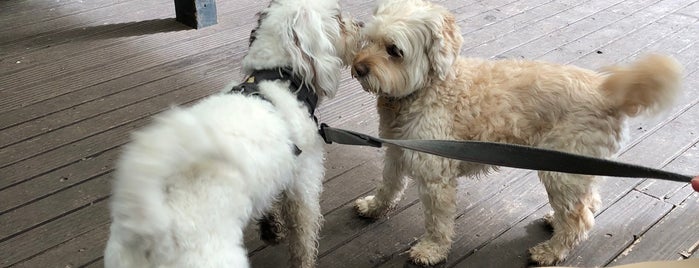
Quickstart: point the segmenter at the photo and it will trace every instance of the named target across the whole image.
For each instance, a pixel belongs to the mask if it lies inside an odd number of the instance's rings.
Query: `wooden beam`
[[[176,20],[186,25],[196,29],[202,28],[217,24],[217,17],[215,0],[175,0]]]

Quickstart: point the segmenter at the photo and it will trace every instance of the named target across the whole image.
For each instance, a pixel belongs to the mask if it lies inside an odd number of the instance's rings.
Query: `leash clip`
[[[320,135],[323,139],[326,144],[332,144],[332,142],[327,136],[325,131],[327,127],[330,127],[325,123],[321,123],[320,126],[319,133]],[[317,123],[317,118],[316,121]]]
[[[331,144],[334,142],[341,144],[352,145],[357,145],[374,147],[378,148],[382,147],[382,143],[380,140],[367,135],[350,131],[338,129],[333,128],[324,123],[321,123],[319,133],[326,143],[327,144]]]

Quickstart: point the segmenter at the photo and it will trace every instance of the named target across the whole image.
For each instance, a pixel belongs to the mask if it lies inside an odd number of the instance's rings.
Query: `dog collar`
[[[301,78],[293,74],[291,68],[287,67],[279,67],[281,68],[259,70],[255,70],[246,78],[244,82],[233,87],[228,93],[231,94],[236,93],[250,95],[256,95],[266,100],[259,92],[258,83],[261,81],[268,81],[281,80],[290,82],[289,89],[296,95],[297,99],[306,105],[311,116],[313,116],[318,102],[318,96]]]

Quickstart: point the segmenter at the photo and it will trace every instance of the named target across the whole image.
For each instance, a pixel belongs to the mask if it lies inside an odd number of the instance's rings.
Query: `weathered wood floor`
[[[113,163],[129,132],[146,124],[151,116],[174,104],[187,104],[215,92],[230,80],[240,79],[239,61],[246,51],[248,34],[256,22],[255,13],[268,4],[250,0],[218,0],[219,25],[193,31],[175,22],[172,0],[58,0],[52,1],[0,0],[0,267],[99,267],[109,224],[108,205]],[[517,57],[547,60],[593,68],[630,60],[648,51],[672,54],[686,67],[683,97],[673,110],[660,118],[632,120],[632,140],[619,155],[619,160],[686,173],[698,173],[699,153],[699,0],[439,0],[457,15],[465,39],[463,55],[485,57]],[[589,240],[578,247],[563,265],[578,266],[603,266],[650,260],[699,258],[699,196],[685,184],[650,180],[605,178],[600,186],[604,204]],[[381,172],[381,151],[376,149],[328,145],[326,186],[321,205],[326,219],[320,243],[319,267],[401,267],[406,265],[405,250],[422,234],[422,211],[412,187],[396,211],[385,219],[371,222],[355,218],[351,206],[353,200],[372,192]],[[545,194],[533,172],[505,168],[498,173],[479,180],[463,180],[460,186],[457,237],[445,267],[519,267],[527,265],[526,249],[551,236],[539,218],[549,210]],[[376,117],[371,96],[360,90],[356,82],[346,77],[339,96],[323,105],[319,112],[321,121],[337,126],[376,134]],[[265,247],[250,230],[246,240],[254,267],[285,267],[286,260],[285,246]],[[346,10],[367,21],[373,1],[344,1]]]

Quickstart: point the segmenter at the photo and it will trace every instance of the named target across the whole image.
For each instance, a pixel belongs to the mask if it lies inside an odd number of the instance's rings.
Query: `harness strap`
[[[320,134],[327,144],[336,143],[348,145],[355,145],[377,147],[382,147],[382,144],[389,144],[403,148],[464,161],[501,166],[525,169],[591,175],[597,175],[621,177],[646,178],[653,178],[686,183],[691,181],[693,177],[656,169],[598,158],[527,146],[501,143],[474,141],[428,140],[406,140],[384,139],[347,130],[330,127],[323,123],[320,127]]]
[[[262,81],[268,81],[281,80],[290,82],[289,89],[296,95],[297,99],[306,105],[311,116],[313,116],[318,102],[318,97],[309,85],[305,84],[301,78],[293,74],[292,68],[287,67],[282,67],[282,68],[255,70],[245,79],[245,82],[232,87],[228,93],[233,94],[237,93],[241,94],[254,95],[266,100],[264,96],[259,93],[258,83]]]

